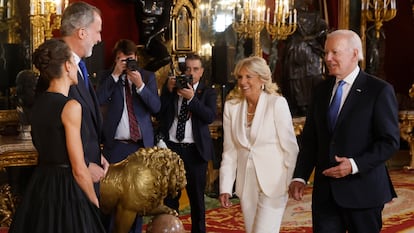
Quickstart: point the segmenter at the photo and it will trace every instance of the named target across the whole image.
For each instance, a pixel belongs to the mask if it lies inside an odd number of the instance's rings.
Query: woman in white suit
[[[286,99],[279,94],[277,85],[272,83],[271,72],[265,60],[259,57],[250,57],[239,61],[235,68],[234,72],[238,81],[237,85],[228,96],[225,104],[223,117],[224,137],[224,145],[220,173],[220,194],[219,199],[222,206],[226,208],[231,206],[230,198],[232,194],[234,182],[236,182],[235,192],[240,201],[247,233],[274,233],[279,232],[281,222],[288,198],[288,187],[291,181],[299,149],[293,127],[291,114]]]

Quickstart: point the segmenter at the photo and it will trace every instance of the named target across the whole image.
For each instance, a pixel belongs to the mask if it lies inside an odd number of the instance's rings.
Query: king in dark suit
[[[78,75],[78,84],[70,87],[69,93],[69,97],[76,99],[82,105],[82,116],[81,135],[84,153],[85,157],[85,161],[91,174],[96,194],[99,196],[99,182],[107,173],[109,166],[107,161],[102,154],[100,146],[101,140],[102,122],[102,118],[97,98],[84,63],[81,59],[91,56],[92,52],[93,46],[101,41],[102,19],[101,20],[100,10],[93,6],[82,1],[75,2],[66,7],[62,16],[60,32],[63,40],[68,44],[73,53],[76,63],[79,64]]]
[[[398,106],[392,85],[386,82],[370,75],[360,70],[358,62],[363,59],[361,39],[355,32],[348,30],[338,30],[328,34],[325,46],[325,61],[330,74],[336,76],[322,82],[313,93],[312,104],[308,112],[302,136],[302,143],[289,193],[291,197],[299,201],[302,197],[305,184],[309,177],[315,169],[312,203],[313,232],[318,233],[347,233],[380,232],[382,227],[382,212],[384,204],[392,200],[396,195],[387,170],[385,162],[399,149]],[[339,112],[332,114],[333,120],[328,113],[334,105],[334,99],[338,99]]]
[[[155,74],[138,67],[136,53],[136,46],[133,41],[121,39],[116,44],[114,48],[115,61],[113,69],[103,72],[99,76],[99,84],[97,90],[97,94],[104,118],[103,121],[103,148],[104,154],[110,163],[116,163],[121,161],[134,152],[143,147],[154,147],[154,132],[151,117],[157,113],[160,109],[161,105],[160,99],[158,95]],[[141,232],[142,218],[138,216],[131,232],[136,233]]]
[[[202,233],[206,232],[204,194],[206,183],[206,176],[208,161],[212,159],[213,153],[213,145],[212,140],[208,126],[216,119],[216,107],[217,95],[214,89],[208,87],[202,83],[200,81],[204,71],[200,57],[196,55],[189,55],[186,59],[186,76],[192,76],[192,83],[187,84],[182,88],[176,88],[176,79],[172,77],[168,78],[163,88],[161,95],[161,109],[158,119],[160,123],[160,131],[165,137],[167,145],[170,149],[180,155],[183,160],[186,172],[187,183],[186,190],[189,198],[191,210],[192,233]],[[166,198],[166,205],[177,210],[179,209],[179,197],[174,199]],[[187,111],[184,115],[183,128],[181,125],[179,118],[182,106],[186,104]],[[183,134],[180,137],[177,128],[181,129]]]

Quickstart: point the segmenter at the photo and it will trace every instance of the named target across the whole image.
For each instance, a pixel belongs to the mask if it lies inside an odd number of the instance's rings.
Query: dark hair
[[[187,61],[188,60],[199,60],[202,68],[203,66],[203,59],[201,58],[202,57],[196,54],[190,54],[188,55],[187,56],[185,60]]]
[[[117,41],[112,51],[115,58],[117,54],[117,53],[121,52],[125,54],[126,55],[132,55],[132,54],[136,55],[137,51],[137,47],[135,43],[133,41],[126,39],[122,39]]]
[[[78,29],[87,27],[94,22],[95,18],[94,12],[95,14],[102,15],[99,9],[85,2],[80,1],[72,3],[67,7],[65,9],[62,15],[61,22],[61,26],[60,30],[61,36],[67,36],[71,35]]]
[[[40,71],[40,76],[38,82],[38,88],[42,89],[37,91],[44,91],[43,89],[47,89],[49,81],[54,78],[59,78],[62,74],[62,66],[66,61],[70,61],[71,57],[73,56],[71,50],[67,44],[63,40],[57,39],[50,39],[41,44],[33,53],[33,63],[36,68]]]

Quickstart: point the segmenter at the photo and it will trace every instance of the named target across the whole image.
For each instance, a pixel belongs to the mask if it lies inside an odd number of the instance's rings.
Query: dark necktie
[[[333,97],[330,105],[328,111],[328,119],[329,127],[331,131],[334,129],[336,123],[337,117],[340,107],[342,97],[343,85],[346,83],[342,80],[341,79],[338,83],[338,86]]]
[[[84,61],[82,60],[80,60],[79,64],[78,64],[81,70],[83,77],[86,89],[89,90],[89,75]]]
[[[178,141],[182,141],[184,139],[185,127],[186,122],[188,118],[188,109],[187,100],[185,99],[183,99],[178,117],[178,121],[176,134],[176,138]]]
[[[130,135],[131,140],[135,142],[141,139],[141,135],[137,120],[134,113],[133,108],[132,97],[131,92],[128,81],[126,79],[125,81],[125,94],[127,109],[129,121]]]

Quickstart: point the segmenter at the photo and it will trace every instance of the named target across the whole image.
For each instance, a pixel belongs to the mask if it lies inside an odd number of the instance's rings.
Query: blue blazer
[[[364,72],[360,71],[352,86],[339,114],[335,128],[332,133],[328,130],[327,113],[335,78],[325,80],[316,88],[306,120],[302,136],[302,144],[293,177],[308,180],[314,167],[315,171],[313,195],[313,205],[323,205],[330,190],[337,204],[346,208],[367,208],[378,207],[390,201],[396,195],[387,170],[385,162],[399,149],[399,139],[398,106],[394,91],[391,85]],[[325,177],[321,172],[326,169],[336,165],[335,155],[353,158],[359,170],[357,174],[337,179]]]
[[[216,108],[217,99],[217,95],[214,89],[211,88],[200,82],[195,92],[195,96],[189,103],[188,107],[191,115],[193,135],[197,149],[201,157],[204,161],[208,161],[212,159],[214,152],[212,138],[209,130],[209,126],[216,118],[217,106]],[[178,112],[177,107],[178,96],[175,91],[169,92],[164,84],[161,96],[161,109],[158,115],[158,119],[160,123],[160,131],[167,141],[169,137],[169,129],[170,129],[174,119]]]
[[[116,84],[111,75],[112,70],[106,70],[99,77],[99,84],[97,88],[97,96],[104,116],[103,125],[104,125],[103,134],[104,152],[106,151],[105,147],[110,148],[114,145],[114,138],[117,127],[122,116],[124,105],[124,98],[123,94],[124,90],[124,85],[120,79]],[[161,104],[157,89],[157,85],[154,73],[139,68],[139,71],[145,84],[145,86],[139,95],[136,91],[132,91],[134,113],[137,119],[141,131],[144,147],[150,147],[154,146],[154,131],[151,117],[160,110]],[[133,85],[131,90],[135,90],[135,85]]]

